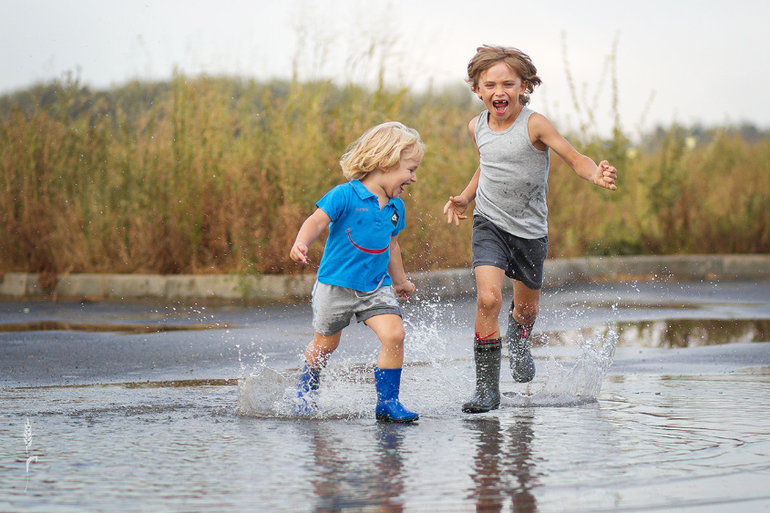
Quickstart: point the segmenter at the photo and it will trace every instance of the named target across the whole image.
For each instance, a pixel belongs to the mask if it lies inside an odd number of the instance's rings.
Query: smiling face
[[[478,84],[475,91],[483,102],[490,113],[490,122],[500,129],[511,125],[523,106],[519,103],[519,97],[526,94],[526,84],[506,63],[501,61],[481,73]]]
[[[382,177],[381,186],[385,194],[392,199],[397,197],[404,192],[404,187],[416,182],[416,171],[420,164],[420,160],[415,158],[402,158],[398,164],[384,171]]]

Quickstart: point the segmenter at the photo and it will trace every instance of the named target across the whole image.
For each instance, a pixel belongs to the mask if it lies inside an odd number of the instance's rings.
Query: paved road
[[[295,368],[311,335],[309,303],[257,306],[234,303],[196,303],[147,301],[95,301],[0,300],[0,387],[206,379],[217,380],[236,378],[265,359],[272,368]],[[762,331],[770,319],[770,283],[749,281],[705,282],[658,282],[586,284],[544,290],[540,317],[535,332],[564,332],[616,323],[642,326],[669,321],[705,328],[717,337],[722,336],[713,321],[731,321],[733,325],[746,322],[765,341],[770,340],[768,333]],[[474,297],[419,297],[403,307],[408,334],[407,361],[424,353],[410,351],[409,346],[440,353],[443,358],[469,359],[475,301]],[[702,371],[761,366],[770,366],[770,344],[737,344],[681,350],[660,350],[652,340],[642,340],[620,348],[611,372],[671,372],[683,364],[702,365]],[[337,356],[361,363],[373,362],[379,345],[365,326],[352,326],[347,329]],[[711,340],[696,345],[709,345],[727,340]]]

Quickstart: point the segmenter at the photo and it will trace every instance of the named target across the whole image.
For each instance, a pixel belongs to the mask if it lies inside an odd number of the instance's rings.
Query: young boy
[[[405,210],[403,201],[398,197],[406,187],[416,181],[415,173],[424,155],[425,146],[416,130],[397,122],[389,122],[377,126],[364,133],[343,156],[340,162],[344,176],[350,181],[332,189],[317,204],[317,209],[302,225],[290,253],[293,261],[308,264],[307,247],[328,227],[329,233],[312,296],[314,337],[307,347],[305,354],[306,364],[299,378],[297,394],[297,413],[310,414],[316,410],[315,396],[320,382],[320,373],[340,341],[342,329],[348,326],[354,314],[359,322],[365,322],[375,333],[382,344],[374,373],[377,395],[376,416],[378,420],[393,422],[413,422],[419,415],[403,407],[398,398],[405,336],[399,305],[395,295],[406,299],[416,288],[406,277],[397,236],[405,226]]]
[[[529,349],[528,340],[537,316],[548,242],[546,193],[549,168],[549,147],[581,177],[600,187],[616,191],[616,169],[604,160],[597,166],[593,160],[578,153],[545,117],[528,108],[529,96],[541,82],[531,58],[515,48],[484,45],[468,63],[468,82],[487,109],[471,120],[468,127],[479,154],[479,167],[461,195],[450,197],[444,208],[448,224],[459,224],[469,203],[475,199],[472,241],[473,265],[477,287],[477,309],[475,323],[474,356],[476,372],[476,388],[474,397],[462,406],[463,412],[478,413],[497,409],[500,403],[499,380],[502,339],[500,335],[498,316],[502,306],[502,287],[506,276],[513,279],[513,299],[508,316],[508,328],[505,336],[513,379],[519,382],[530,382],[535,376],[535,366]]]

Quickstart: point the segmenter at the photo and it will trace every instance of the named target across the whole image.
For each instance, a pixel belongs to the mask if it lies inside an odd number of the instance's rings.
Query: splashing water
[[[280,372],[263,365],[259,370],[243,378],[238,380],[238,397],[237,410],[240,415],[261,416],[279,409],[283,401],[288,379]]]
[[[455,346],[457,334],[466,330],[451,314],[452,303],[431,302],[423,305],[419,319],[405,319],[409,357],[403,371],[400,397],[404,404],[424,416],[458,415],[460,405],[472,396],[475,377],[471,346],[458,353]],[[611,365],[618,342],[618,332],[616,326],[608,326],[594,331],[592,335],[561,333],[560,342],[574,347],[549,346],[533,349],[538,370],[534,382],[522,385],[511,380],[505,354],[501,367],[501,407],[573,406],[597,401],[603,380]],[[322,375],[321,386],[316,395],[318,409],[310,418],[362,418],[373,416],[376,399],[372,364],[362,365],[359,361],[350,360],[328,365]],[[299,369],[278,370],[268,367],[263,359],[254,371],[239,380],[237,413],[249,416],[290,418],[295,416],[296,386]],[[580,350],[576,358],[574,354],[576,346]]]
[[[374,415],[375,395],[373,380],[373,367],[343,363],[328,366],[322,373],[321,385],[315,396],[317,408],[314,414],[303,417],[330,419],[338,418],[349,419]],[[296,385],[300,369],[291,369],[280,371],[270,368],[263,363],[258,370],[238,380],[238,414],[249,416],[285,418],[296,417],[295,408],[297,401]]]
[[[611,366],[618,341],[617,327],[611,326],[604,331],[596,330],[593,337],[583,338],[578,343],[580,355],[572,365],[559,363],[551,352],[545,363],[546,371],[544,381],[536,380],[534,385],[527,386],[529,390],[539,384],[540,388],[531,393],[503,392],[502,405],[513,406],[568,406],[596,402],[605,376]]]

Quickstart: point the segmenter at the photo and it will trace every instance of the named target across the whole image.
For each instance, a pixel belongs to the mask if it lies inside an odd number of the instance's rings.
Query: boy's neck
[[[379,181],[378,177],[383,174],[381,170],[376,170],[369,173],[360,180],[361,183],[368,191],[377,196],[380,209],[382,209],[390,200]]]
[[[518,103],[517,103],[511,116],[503,120],[499,120],[492,115],[492,112],[488,117],[488,124],[491,130],[498,132],[506,130],[513,125],[516,120],[522,111],[524,106]]]

